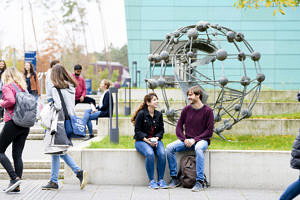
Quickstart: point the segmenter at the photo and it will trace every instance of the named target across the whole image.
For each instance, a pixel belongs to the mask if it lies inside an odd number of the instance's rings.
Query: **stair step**
[[[49,179],[51,175],[51,169],[24,169],[23,172],[22,179]],[[5,170],[4,169],[0,169],[0,179],[9,179],[9,177]],[[59,173],[59,177],[60,179],[63,178],[64,174],[64,170],[62,169],[60,169]]]
[[[26,169],[51,169],[51,161],[47,161],[33,160],[30,161],[26,160],[28,161],[23,161],[23,168]],[[62,160],[60,163],[60,169],[64,169],[65,164]],[[0,165],[0,169],[4,169],[2,165]]]

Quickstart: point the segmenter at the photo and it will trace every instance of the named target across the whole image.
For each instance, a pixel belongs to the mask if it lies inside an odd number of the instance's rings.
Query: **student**
[[[81,75],[82,67],[82,66],[78,64],[74,66],[74,74],[71,75],[76,79],[76,80],[78,84],[76,88],[75,101],[75,105],[79,103],[92,103],[95,107],[96,105],[95,100],[92,98],[86,96],[87,92],[84,78],[79,75]]]
[[[14,86],[18,87],[21,91],[25,91],[27,86],[22,74],[14,68],[8,68],[2,75],[1,79],[3,84],[2,90],[3,92],[2,100],[0,100],[0,106],[5,109],[4,119],[5,123],[0,135],[0,162],[8,174],[10,178],[9,186],[3,191],[8,192],[20,192],[20,185],[23,171],[23,167],[22,154],[26,139],[29,133],[29,128],[21,127],[15,124],[11,118],[13,115],[14,108],[15,102],[16,90]],[[12,156],[14,163],[14,169],[8,158],[5,154],[6,149],[12,142]],[[8,111],[10,113],[11,117],[9,116]]]
[[[62,65],[57,64],[52,68],[51,75],[51,79],[53,86],[51,90],[51,97],[54,103],[54,108],[58,111],[62,109],[62,105],[57,89],[60,89],[68,111],[69,115],[75,115],[75,86],[77,85],[76,81],[72,78]],[[71,157],[67,153],[60,155],[52,155],[51,178],[47,185],[41,187],[44,190],[58,190],[58,176],[60,167],[60,163],[59,158],[62,158],[68,166],[72,168],[73,171],[76,175],[80,182],[80,188],[83,189],[87,183],[87,173],[85,170],[81,170]]]
[[[58,60],[54,60],[50,62],[50,67],[47,72],[46,74],[45,83],[45,87],[47,99],[48,103],[52,101],[53,101],[52,96],[51,90],[53,86],[53,84],[51,80],[51,73],[53,66],[56,66],[54,65],[59,64],[59,61]]]
[[[104,79],[103,79],[100,84],[100,88],[103,92],[100,98],[100,101],[98,106],[94,110],[90,109],[89,109],[85,111],[83,119],[85,123],[88,127],[89,135],[88,139],[90,139],[94,137],[93,132],[93,128],[91,120],[95,120],[99,118],[100,117],[109,117],[109,105],[110,107],[109,94],[110,83],[108,80]],[[112,103],[111,101],[112,108],[113,110],[113,100],[111,96]]]
[[[37,76],[37,75],[34,70],[33,65],[32,63],[26,62],[24,66],[24,75],[27,85],[27,91],[35,97],[36,99],[37,100],[40,95],[41,97],[39,82]]]
[[[166,161],[165,150],[163,142],[160,140],[163,138],[164,130],[164,126],[162,113],[154,109],[158,108],[158,99],[156,93],[149,93],[144,97],[144,101],[137,110],[131,120],[135,127],[135,133],[134,137],[135,141],[135,146],[136,150],[142,154],[145,158],[145,165],[149,180],[149,188],[155,189],[162,188],[168,188],[164,180],[163,181],[165,171]],[[155,153],[157,156],[157,170],[158,182],[156,182],[154,178],[155,160]]]
[[[204,152],[208,147],[210,143],[210,139],[213,134],[214,120],[213,113],[212,109],[202,103],[202,98],[203,94],[201,88],[198,86],[193,86],[187,91],[187,95],[189,100],[191,104],[185,107],[182,111],[176,127],[176,133],[178,140],[174,142],[169,144],[166,149],[170,172],[171,180],[169,184],[169,188],[174,188],[180,184],[177,178],[177,171],[176,152],[191,151],[191,150],[195,151],[196,157],[196,182],[192,190],[195,192],[199,191],[203,188],[204,174]]]
[[[2,88],[3,84],[1,78],[1,77],[3,73],[6,69],[6,64],[4,60],[0,60],[0,99],[2,99]],[[3,122],[3,118],[4,110],[1,106],[0,108],[0,122]]]

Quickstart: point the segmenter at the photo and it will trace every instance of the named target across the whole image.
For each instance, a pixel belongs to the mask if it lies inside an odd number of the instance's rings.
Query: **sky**
[[[0,3],[0,8],[2,17],[0,19],[0,48],[2,49],[7,46],[11,46],[19,50],[23,50],[22,21],[21,2],[22,0],[15,0],[10,3],[9,7],[5,8]],[[124,4],[123,0],[101,0],[102,13],[107,34],[107,40],[108,44],[112,43],[114,47],[121,47],[128,42],[127,41],[125,15]],[[94,51],[101,52],[104,48],[104,41],[102,36],[102,32],[99,11],[96,3],[92,2],[87,5],[87,23],[86,30],[88,47],[89,53]],[[46,21],[51,18],[55,19],[54,14],[43,8],[33,5],[33,13],[39,50],[41,48],[43,39],[47,36],[45,32],[47,26]],[[23,0],[24,9],[24,17],[25,43],[25,51],[36,50],[34,35],[28,0]],[[56,20],[57,29],[59,33],[59,38],[60,42],[66,41],[66,33],[62,25]],[[76,37],[76,43],[83,44],[83,35],[81,34]]]

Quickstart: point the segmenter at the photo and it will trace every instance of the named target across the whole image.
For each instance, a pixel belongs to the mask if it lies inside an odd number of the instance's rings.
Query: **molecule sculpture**
[[[257,51],[246,41],[243,33],[237,32],[217,24],[211,24],[207,22],[201,21],[195,25],[185,26],[167,34],[165,40],[160,43],[152,52],[148,57],[149,65],[145,79],[147,88],[153,90],[160,87],[165,104],[165,108],[161,110],[165,115],[169,124],[176,125],[178,119],[182,108],[172,108],[165,89],[169,85],[171,84],[181,88],[187,105],[188,101],[186,93],[189,88],[196,85],[200,86],[204,93],[202,102],[210,106],[214,112],[214,122],[215,120],[214,132],[224,139],[226,138],[221,134],[225,130],[230,130],[237,123],[243,119],[248,118],[252,115],[252,110],[259,96],[261,88],[261,83],[265,80],[265,76],[262,72],[260,62],[261,54]],[[174,78],[171,80],[167,79],[170,75]]]

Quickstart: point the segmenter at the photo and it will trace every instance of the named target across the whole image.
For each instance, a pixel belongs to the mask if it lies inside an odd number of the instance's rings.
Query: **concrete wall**
[[[205,172],[212,187],[247,188],[259,189],[263,188],[272,189],[284,189],[293,181],[297,179],[299,174],[298,170],[294,170],[289,167],[290,152],[286,151],[250,151],[218,150],[208,150],[205,155]],[[80,152],[71,150],[70,153],[76,160],[81,160],[81,167],[88,171],[88,182],[92,184],[143,185],[147,185],[148,180],[145,168],[145,160],[143,156],[134,149],[128,149],[124,150],[116,149],[84,149]],[[66,167],[64,179],[66,183],[76,183],[75,178],[70,169]],[[167,164],[164,178],[167,182],[170,179],[168,166]],[[187,153],[177,153],[177,161],[179,162],[180,158]]]
[[[265,135],[275,135],[280,134],[278,135],[289,134],[294,135],[298,134],[299,130],[300,119],[245,119],[233,126],[231,130],[225,130],[224,133],[238,134]],[[120,117],[118,123],[119,130],[119,135],[134,135],[134,127],[130,121],[130,117]],[[109,133],[109,118],[98,118],[98,134],[105,135]],[[169,125],[168,123],[164,123],[165,133],[175,133],[175,126]],[[114,118],[112,122],[113,127],[116,128],[116,119]],[[215,125],[218,127],[218,124]]]

